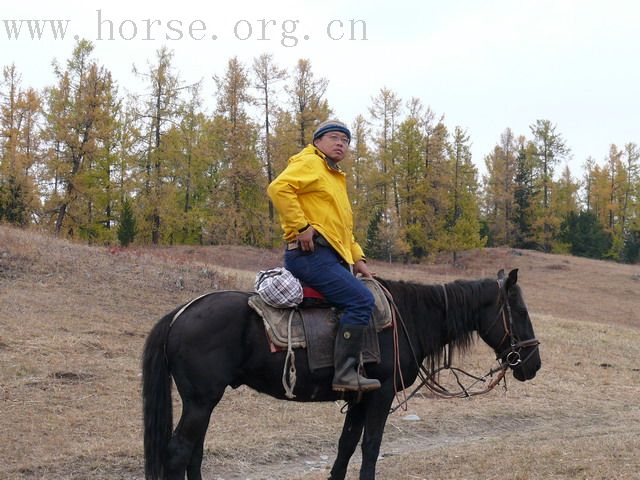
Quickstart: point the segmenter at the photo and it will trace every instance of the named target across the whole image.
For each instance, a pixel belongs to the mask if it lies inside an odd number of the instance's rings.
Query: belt
[[[319,235],[317,235],[314,239],[314,243],[317,245],[332,248],[328,241],[323,237]],[[299,244],[297,240],[286,243],[286,250],[294,250],[299,248]]]

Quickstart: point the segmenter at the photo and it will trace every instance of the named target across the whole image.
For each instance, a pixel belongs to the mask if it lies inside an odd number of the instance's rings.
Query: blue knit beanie
[[[335,131],[343,133],[347,136],[349,143],[351,140],[351,133],[347,126],[343,123],[337,120],[326,120],[319,125],[313,134],[313,142],[319,138],[326,133],[330,132]]]

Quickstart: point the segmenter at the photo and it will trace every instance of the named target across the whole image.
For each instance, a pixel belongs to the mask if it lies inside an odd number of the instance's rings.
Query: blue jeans
[[[352,274],[347,263],[331,248],[315,244],[315,252],[306,252],[299,249],[285,251],[284,261],[285,268],[291,272],[302,282],[322,293],[328,302],[343,310],[339,323],[351,325],[367,325],[373,310],[375,301],[373,296],[366,286]]]

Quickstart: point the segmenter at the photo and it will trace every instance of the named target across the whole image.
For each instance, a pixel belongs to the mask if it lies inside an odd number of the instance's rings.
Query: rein
[[[404,321],[396,304],[390,292],[378,282],[392,308],[392,322],[394,330],[394,383],[395,395],[398,403],[395,407],[391,408],[389,413],[393,413],[399,409],[407,410],[408,401],[424,388],[442,398],[468,398],[488,393],[503,380],[509,367],[514,367],[528,360],[538,348],[532,351],[523,361],[520,356],[520,349],[527,347],[538,346],[540,342],[535,338],[522,341],[515,339],[511,309],[506,297],[502,300],[503,286],[498,282],[501,306],[496,319],[488,331],[493,328],[501,315],[506,333],[498,347],[502,345],[506,339],[510,339],[510,351],[506,356],[505,361],[501,361],[497,367],[491,369],[484,375],[480,377],[471,374],[459,368],[450,366],[450,358],[445,349],[445,357],[444,366],[433,370],[428,370],[418,358]],[[399,323],[407,340],[413,359],[418,369],[418,375],[420,382],[409,395],[404,394],[405,386],[400,367],[399,344],[397,330],[397,323]],[[435,378],[444,370],[449,370],[454,376],[461,391],[454,392],[441,385]],[[445,318],[448,318],[449,304],[446,286],[442,283],[445,307]],[[475,380],[469,387],[465,387],[460,380],[459,373]],[[483,390],[472,391],[471,389],[479,382],[485,382],[496,374]],[[404,399],[400,401],[398,397],[399,392],[396,380],[398,372]],[[504,353],[504,349],[497,357],[499,361]],[[503,387],[506,389],[506,379]]]

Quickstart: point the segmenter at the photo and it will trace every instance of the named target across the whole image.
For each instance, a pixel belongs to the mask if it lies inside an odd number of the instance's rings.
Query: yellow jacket
[[[364,258],[363,250],[353,237],[353,216],[347,192],[345,175],[337,166],[333,166],[321,151],[311,144],[289,159],[287,167],[268,187],[267,192],[279,214],[285,241],[294,241],[301,230],[310,225],[324,237],[345,261],[352,264]]]

